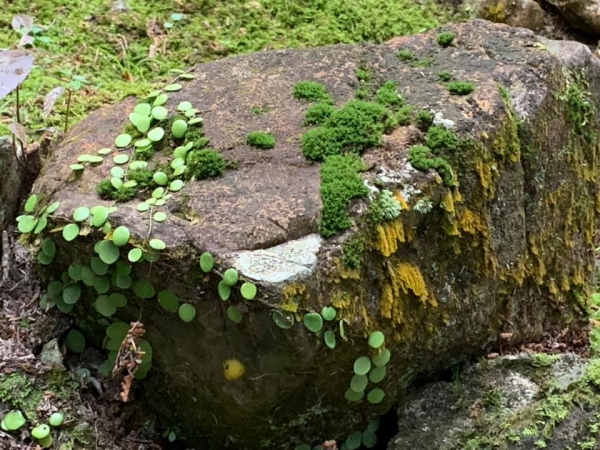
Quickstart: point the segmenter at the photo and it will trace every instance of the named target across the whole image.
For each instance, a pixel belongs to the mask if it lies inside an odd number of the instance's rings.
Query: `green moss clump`
[[[246,143],[251,146],[255,148],[264,149],[270,149],[274,148],[276,142],[274,137],[271,133],[256,131],[248,134],[246,139]]]
[[[411,61],[415,59],[415,53],[407,49],[402,49],[397,53],[397,57],[401,60],[406,62]]]
[[[402,211],[402,207],[391,191],[387,190],[382,190],[376,200],[371,203],[368,215],[369,220],[376,224],[386,221],[392,220],[398,217]]]
[[[346,153],[353,153],[360,154],[369,148],[380,145],[383,133],[397,125],[397,120],[391,111],[382,105],[358,100],[354,100],[348,103],[341,108],[334,111],[322,126],[309,131],[302,137],[302,147],[303,153],[309,160],[320,161],[328,156]]]
[[[422,110],[418,113],[417,118],[417,126],[420,130],[425,131],[429,129],[432,126],[434,118],[434,114],[431,111],[427,110]]]
[[[138,169],[134,170],[130,170],[127,174],[127,179],[136,181],[137,185],[136,187],[140,190],[145,189],[152,188],[156,187],[156,183],[153,181],[153,177],[154,171],[147,169]]]
[[[404,104],[404,100],[398,92],[398,87],[396,82],[392,81],[388,81],[376,92],[376,98],[377,102],[389,107],[400,107]]]
[[[304,126],[315,125],[320,125],[324,123],[326,119],[328,119],[335,110],[331,104],[327,103],[321,102],[312,106],[307,110],[304,122]]]
[[[445,185],[450,186],[454,184],[453,178],[452,169],[447,160],[441,157],[437,156],[433,150],[423,145],[417,145],[410,148],[408,158],[409,161],[413,167],[419,170],[425,170],[434,169],[439,173],[443,180]]]
[[[412,121],[413,115],[413,107],[409,105],[403,105],[398,111],[396,115],[398,124],[404,126],[405,126],[409,125]]]
[[[126,202],[132,199],[136,196],[139,191],[138,186],[134,187],[122,187],[116,190],[109,179],[104,179],[99,182],[96,189],[99,196],[104,199],[108,199],[115,200],[119,202]]]
[[[222,174],[226,168],[226,162],[220,153],[212,149],[204,149],[202,150],[193,150],[187,154],[186,162],[188,169],[186,173],[191,177],[193,175],[198,180],[205,179],[211,177],[216,177]]]
[[[438,35],[437,40],[438,44],[444,47],[451,45],[456,36],[455,33],[449,32],[443,32]]]
[[[266,113],[269,111],[269,107],[263,106],[264,107],[254,106],[251,109],[252,113],[259,115]]]
[[[426,139],[427,146],[436,151],[449,151],[451,152],[457,150],[460,144],[460,141],[457,135],[452,131],[445,128],[444,126],[431,126],[427,132]]]
[[[368,196],[368,191],[359,173],[366,169],[361,159],[355,155],[335,155],[326,158],[321,168],[321,197],[323,205],[319,229],[322,236],[330,237],[350,227],[352,223],[347,210],[352,199]]]
[[[360,270],[366,251],[366,245],[364,235],[357,234],[355,235],[345,243],[342,250],[343,252],[343,263],[345,268],[352,270]]]
[[[467,95],[471,93],[475,88],[475,84],[468,82],[456,81],[448,83],[447,87],[450,93],[454,95]]]
[[[365,67],[359,67],[359,69],[357,69],[356,74],[358,80],[363,83],[368,83],[373,80],[372,79],[372,74],[369,68]]]
[[[331,98],[326,88],[323,84],[312,81],[304,80],[298,82],[294,85],[293,92],[294,98],[299,99],[305,100],[313,102],[324,102],[333,103]]]
[[[448,82],[453,79],[453,75],[452,74],[450,71],[444,70],[445,71],[440,71],[438,74],[438,78],[443,82]]]
[[[180,145],[185,145],[190,142],[194,142],[194,148],[198,149],[206,147],[209,143],[209,139],[205,135],[204,130],[201,124],[197,124],[189,126],[184,138],[184,142]]]

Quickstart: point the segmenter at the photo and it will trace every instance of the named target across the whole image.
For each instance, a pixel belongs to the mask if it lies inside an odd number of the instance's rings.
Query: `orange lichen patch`
[[[376,225],[376,237],[374,247],[385,257],[389,257],[397,251],[400,243],[408,242],[405,233],[404,225],[401,218],[389,221]]]
[[[308,299],[308,293],[306,285],[302,283],[292,283],[285,287],[282,294],[282,300],[279,306],[279,308],[285,311],[297,313],[299,306],[304,306],[301,304]]]
[[[458,222],[460,230],[468,233],[472,235],[479,233],[486,237],[490,236],[489,235],[489,229],[487,225],[487,221],[482,217],[466,207],[459,207],[458,210]]]
[[[399,192],[398,190],[394,192],[394,196],[397,201],[398,201],[402,208],[402,209],[407,211],[410,210],[410,207],[406,201],[403,195],[400,191]]]
[[[400,324],[404,322],[404,310],[409,303],[412,297],[417,297],[424,306],[426,305],[434,307],[438,306],[437,300],[429,290],[421,272],[417,265],[407,262],[394,262],[390,261],[388,268],[387,278],[382,287],[382,295],[380,305],[380,311],[383,317],[390,319],[396,324]]]

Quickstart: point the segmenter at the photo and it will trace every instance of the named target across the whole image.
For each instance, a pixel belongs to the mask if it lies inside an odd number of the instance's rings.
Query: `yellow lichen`
[[[393,220],[384,222],[376,226],[376,238],[375,247],[384,257],[388,257],[395,253],[398,249],[399,244],[407,241],[404,226],[402,219],[398,218]]]
[[[403,194],[399,191],[395,191],[394,194],[395,199],[398,201],[402,208],[402,209],[407,211],[411,209],[410,208],[408,204],[404,198]]]
[[[285,287],[282,294],[282,300],[279,306],[279,308],[285,311],[296,313],[299,307],[303,301],[307,300],[308,296],[308,292],[305,284],[301,283],[292,283]]]

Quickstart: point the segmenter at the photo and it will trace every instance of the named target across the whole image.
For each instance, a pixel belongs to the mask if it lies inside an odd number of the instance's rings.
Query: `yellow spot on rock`
[[[235,359],[227,359],[223,364],[223,372],[226,379],[230,381],[236,380],[242,377],[245,373],[246,369],[244,365],[239,360]]]

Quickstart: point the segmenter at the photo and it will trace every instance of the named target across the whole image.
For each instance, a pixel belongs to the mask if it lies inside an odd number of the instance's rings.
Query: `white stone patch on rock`
[[[445,119],[442,112],[436,112],[434,115],[433,124],[443,126],[447,129],[451,129],[455,127],[456,126],[455,122],[449,119]]]
[[[233,267],[246,277],[261,282],[275,284],[292,282],[307,278],[314,272],[317,262],[317,255],[322,243],[322,238],[316,234],[312,234],[297,240],[290,241],[280,245],[266,249],[236,252],[226,257],[232,261]]]
[[[504,381],[503,385],[499,388],[504,392],[507,402],[506,406],[514,410],[518,410],[533,403],[539,393],[540,387],[530,379],[517,372],[511,372]]]

